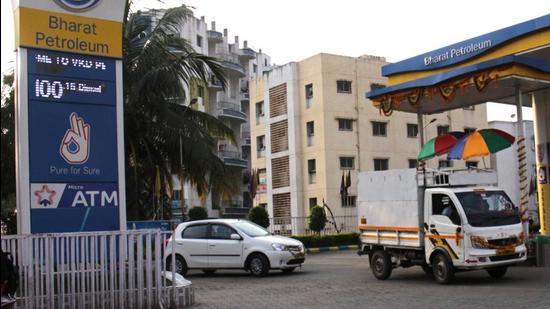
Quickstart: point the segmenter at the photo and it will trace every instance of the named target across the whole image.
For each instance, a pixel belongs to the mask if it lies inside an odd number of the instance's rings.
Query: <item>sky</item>
[[[250,48],[267,53],[274,64],[283,64],[293,61],[298,61],[322,52],[356,57],[364,54],[383,56],[390,62],[397,62],[436,49],[550,13],[548,2],[541,0],[523,0],[519,1],[469,0],[456,1],[424,0],[409,1],[386,0],[382,1],[350,0],[327,1],[319,0],[176,0],[134,0],[136,7],[140,9],[170,7],[184,4],[193,7],[196,17],[205,16],[208,26],[214,19],[218,31],[228,28],[231,43],[237,34],[241,43],[247,39]],[[14,53],[14,33],[11,1],[1,0],[1,71],[5,72],[13,67]],[[490,104],[488,108],[488,120],[513,120],[511,115],[516,114],[515,107]],[[532,110],[524,109],[524,119],[532,119]]]

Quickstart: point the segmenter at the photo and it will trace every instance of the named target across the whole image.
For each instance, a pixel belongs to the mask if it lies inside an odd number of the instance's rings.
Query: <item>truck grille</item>
[[[520,242],[518,238],[519,237],[513,236],[508,238],[496,239],[488,240],[488,243],[491,245],[500,247],[505,246],[515,246],[519,244]]]
[[[503,261],[507,260],[516,259],[520,257],[518,252],[515,254],[506,255],[498,256],[493,256],[489,257],[492,262]]]

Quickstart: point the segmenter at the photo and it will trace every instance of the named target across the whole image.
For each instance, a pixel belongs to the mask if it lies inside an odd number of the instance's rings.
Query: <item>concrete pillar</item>
[[[534,93],[532,98],[533,102],[535,140],[536,148],[536,160],[538,191],[538,198],[541,232],[542,235],[550,236],[550,182],[549,178],[550,168],[550,161],[549,157],[550,153],[550,90],[545,90]]]

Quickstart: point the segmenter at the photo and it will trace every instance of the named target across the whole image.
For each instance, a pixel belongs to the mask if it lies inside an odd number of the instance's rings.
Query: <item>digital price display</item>
[[[27,65],[29,137],[29,172],[31,184],[31,229],[33,233],[69,231],[78,226],[80,231],[119,229],[119,215],[117,129],[116,105],[117,99],[115,59],[36,49],[27,49]],[[64,218],[78,221],[68,230],[68,225],[58,222]],[[109,220],[100,220],[109,216]]]

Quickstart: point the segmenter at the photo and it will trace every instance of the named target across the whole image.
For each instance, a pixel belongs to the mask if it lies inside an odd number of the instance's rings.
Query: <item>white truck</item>
[[[471,270],[485,269],[491,277],[500,278],[504,276],[508,266],[524,261],[526,257],[525,237],[518,211],[504,191],[494,186],[496,182],[496,174],[490,171],[474,170],[456,170],[419,172],[414,169],[360,172],[358,184],[358,208],[360,235],[360,255],[368,255],[373,275],[382,281],[390,276],[393,268],[402,267],[421,266],[425,273],[434,276],[439,283],[448,283],[453,280],[455,272]]]

